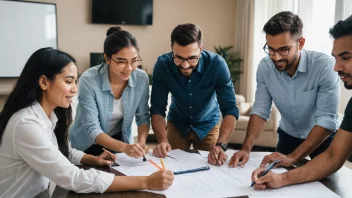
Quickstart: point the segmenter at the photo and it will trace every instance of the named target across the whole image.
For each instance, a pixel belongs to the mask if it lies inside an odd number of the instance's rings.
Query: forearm
[[[259,137],[260,133],[263,131],[266,120],[257,115],[253,114],[250,117],[248,125],[248,127],[246,135],[244,142],[242,146],[242,150],[249,152],[251,151],[255,140]]]
[[[230,115],[226,115],[223,119],[220,130],[219,135],[217,142],[228,143],[228,141],[235,127],[236,123],[236,118],[234,116]]]
[[[98,144],[102,146],[111,150],[120,152],[124,152],[124,150],[127,145],[127,144],[121,141],[119,141],[115,139],[104,133],[100,133],[96,138],[96,144]]]
[[[82,158],[80,163],[82,164],[91,165],[98,165],[98,157],[88,154],[85,154]]]
[[[166,134],[166,122],[164,117],[160,115],[156,114],[154,116],[153,114],[151,118],[152,126],[153,130],[155,135],[156,135],[157,141],[159,143],[164,142],[168,142]]]
[[[315,150],[331,133],[331,132],[322,127],[318,126],[314,126],[304,142],[297,147],[290,155],[292,156],[295,161],[297,161],[305,157]]]
[[[308,182],[321,180],[333,173],[337,171],[342,165],[341,162],[343,163],[343,160],[337,159],[335,159],[337,155],[338,154],[333,155],[332,149],[329,147],[326,151],[307,163],[307,164],[301,167],[292,170],[282,174],[282,175],[285,179],[284,180],[284,186],[288,185]]]
[[[138,126],[138,142],[143,143],[147,142],[146,141],[146,139],[148,135],[150,127],[148,124],[142,124]]]
[[[147,189],[147,186],[146,177],[140,176],[115,176],[115,177],[112,183],[108,188],[106,191],[106,192],[125,191],[136,190],[140,190]]]

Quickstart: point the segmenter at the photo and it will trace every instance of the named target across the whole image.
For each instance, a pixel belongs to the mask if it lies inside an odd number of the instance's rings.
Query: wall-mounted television
[[[105,24],[113,24],[134,25],[152,25],[153,21],[153,0],[92,0],[92,23]]]
[[[19,76],[30,55],[40,48],[47,47],[52,47],[57,49],[57,33],[56,10],[56,5],[49,3],[43,3],[20,1],[0,1],[0,74],[0,78],[15,78]]]

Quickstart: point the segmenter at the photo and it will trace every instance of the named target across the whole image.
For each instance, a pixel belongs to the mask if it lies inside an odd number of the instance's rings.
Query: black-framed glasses
[[[112,60],[116,63],[119,68],[124,68],[128,67],[129,63],[133,69],[137,68],[140,64],[141,65],[142,60],[138,54],[138,57],[135,59],[130,61],[130,62],[126,60],[114,60],[112,57],[111,60]]]
[[[172,53],[172,57],[174,61],[177,65],[179,65],[183,64],[184,61],[186,61],[190,64],[193,64],[198,63],[198,62],[200,58],[200,54],[197,56],[192,56],[188,58],[184,58],[179,56],[175,56],[173,52]]]
[[[271,56],[275,56],[275,54],[276,52],[280,54],[282,56],[287,56],[289,54],[290,50],[291,49],[293,45],[280,48],[276,50],[268,46],[267,43],[266,43],[263,48],[264,52]],[[302,38],[298,38],[300,39],[297,39],[295,43],[296,43]]]

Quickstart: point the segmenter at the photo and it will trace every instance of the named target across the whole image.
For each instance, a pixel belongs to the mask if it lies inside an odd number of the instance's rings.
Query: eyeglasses
[[[290,53],[289,52],[293,45],[292,45],[288,47],[283,47],[276,50],[268,46],[267,43],[266,43],[263,48],[264,52],[271,56],[275,56],[275,54],[276,52],[280,54],[282,56],[286,56]],[[298,38],[300,39],[297,39],[295,43],[296,43],[302,38]]]
[[[184,61],[186,61],[190,64],[194,64],[198,62],[200,58],[199,55],[200,57],[200,53],[198,56],[194,56],[187,58],[185,58],[178,56],[175,57],[174,53],[172,51],[172,57],[174,61],[177,65],[181,65]]]
[[[126,60],[119,60],[117,61],[112,58],[110,59],[112,60],[116,63],[119,68],[124,68],[128,67],[129,63],[133,69],[137,68],[140,64],[141,65],[142,60],[138,54],[138,58],[133,60],[130,61],[132,62],[130,62]]]

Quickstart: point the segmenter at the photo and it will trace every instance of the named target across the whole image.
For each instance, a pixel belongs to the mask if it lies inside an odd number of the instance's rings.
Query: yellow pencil
[[[165,168],[166,170],[165,165],[162,159],[160,157],[160,161],[164,170]]]

